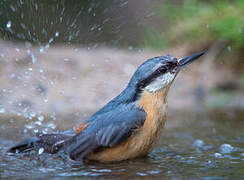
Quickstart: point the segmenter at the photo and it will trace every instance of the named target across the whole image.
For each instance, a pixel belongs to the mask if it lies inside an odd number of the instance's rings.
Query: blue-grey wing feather
[[[67,146],[66,151],[72,159],[76,160],[80,160],[88,154],[94,151],[99,148],[104,147],[111,147],[116,145],[130,137],[133,132],[133,130],[139,128],[143,125],[146,118],[146,112],[136,107],[131,106],[124,106],[126,107],[120,106],[122,107],[117,108],[112,111],[100,114],[96,114],[96,117],[92,117],[88,120],[89,124],[87,128],[83,131],[72,138],[69,142]]]

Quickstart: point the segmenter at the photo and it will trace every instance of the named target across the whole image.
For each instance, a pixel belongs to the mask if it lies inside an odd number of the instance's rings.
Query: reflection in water
[[[238,112],[228,113],[227,112],[208,112],[205,117],[197,115],[170,115],[168,123],[164,133],[161,138],[160,142],[148,156],[118,163],[106,164],[101,164],[94,162],[87,162],[83,165],[76,165],[57,155],[51,155],[43,153],[40,156],[35,153],[11,156],[5,154],[6,149],[14,143],[20,140],[23,134],[16,131],[8,132],[9,128],[7,122],[1,125],[1,139],[0,160],[1,158],[0,169],[1,177],[18,176],[62,177],[71,178],[80,177],[118,178],[124,179],[145,177],[172,178],[184,178],[211,177],[215,179],[230,178],[239,178],[244,177],[243,162],[244,164],[244,133],[241,127],[244,127],[244,123],[242,120],[243,112]]]

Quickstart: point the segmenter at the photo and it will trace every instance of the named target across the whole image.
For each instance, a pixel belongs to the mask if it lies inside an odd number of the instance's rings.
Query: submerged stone
[[[198,139],[194,141],[193,146],[195,147],[199,147],[197,148],[203,147],[204,143],[205,144],[203,140],[199,139]]]
[[[221,153],[232,153],[234,151],[234,147],[229,144],[222,144],[219,149]]]

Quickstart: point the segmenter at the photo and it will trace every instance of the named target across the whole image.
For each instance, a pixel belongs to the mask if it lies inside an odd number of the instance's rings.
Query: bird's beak
[[[201,56],[206,52],[201,51],[203,52],[200,52],[193,54],[189,56],[188,56],[178,59],[178,67],[183,67],[189,64],[200,57]]]

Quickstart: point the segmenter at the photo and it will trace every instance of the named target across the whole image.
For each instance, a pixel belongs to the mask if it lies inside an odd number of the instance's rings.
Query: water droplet
[[[48,129],[46,128],[43,130],[42,131],[43,134],[47,134],[48,133]]]
[[[46,45],[45,45],[46,50],[47,49],[51,46],[47,43]]]
[[[8,21],[6,25],[7,28],[11,28],[11,21]]]
[[[138,49],[138,53],[142,53],[142,49]]]
[[[71,41],[72,39],[72,35],[68,36],[68,41]]]
[[[31,111],[30,114],[31,117],[35,117],[36,115],[37,114],[33,111]]]
[[[95,25],[93,26],[92,26],[90,30],[91,32],[95,30],[97,26]]]
[[[16,8],[12,5],[10,5],[11,10],[14,12],[16,11]]]
[[[103,22],[103,24],[104,24],[110,20],[110,18],[106,18]]]
[[[110,58],[106,58],[105,61],[107,63],[111,62],[110,61]]]
[[[53,112],[52,113],[50,116],[53,120],[56,120],[56,114],[57,113]]]
[[[59,36],[59,32],[56,32],[55,35],[55,37],[58,37]]]
[[[56,127],[56,125],[52,123],[49,123],[48,126],[48,128],[55,129]]]
[[[147,174],[145,173],[139,172],[135,173],[140,176],[147,176]]]
[[[3,113],[5,113],[5,108],[1,107],[0,106],[0,111],[1,115]]]
[[[41,126],[42,124],[42,122],[38,121],[36,121],[35,124]]]
[[[45,120],[44,119],[44,116],[40,115],[39,117],[38,115],[38,120],[41,121]]]
[[[62,24],[63,17],[60,17],[60,21]]]
[[[1,53],[0,52],[0,56],[4,61],[5,59],[5,55]]]
[[[53,42],[54,39],[52,38],[50,38],[48,42],[50,43]]]
[[[149,170],[151,171],[148,171],[146,172],[152,175],[155,175],[160,173],[160,171],[158,170]]]
[[[37,59],[36,58],[32,53],[31,56],[32,62],[33,64],[36,63]]]
[[[25,24],[24,23],[20,23],[21,27],[25,30],[27,30],[27,28]]]
[[[40,148],[38,151],[38,153],[39,155],[43,153],[44,152],[44,148]]]
[[[38,5],[36,3],[35,5],[35,9],[37,12],[38,8]]]
[[[15,74],[13,73],[12,72],[9,76],[10,79],[14,79],[15,78]]]
[[[42,45],[39,50],[40,53],[44,53],[44,47]]]
[[[133,47],[132,46],[128,46],[128,50],[133,50]]]
[[[234,147],[229,144],[222,144],[219,149],[221,153],[230,153],[234,151]]]
[[[26,127],[24,128],[29,129],[33,129],[34,127],[32,125],[28,124],[24,126]]]

